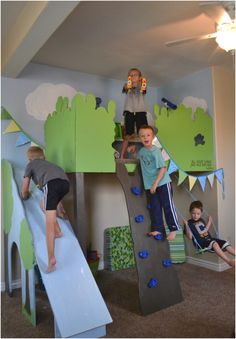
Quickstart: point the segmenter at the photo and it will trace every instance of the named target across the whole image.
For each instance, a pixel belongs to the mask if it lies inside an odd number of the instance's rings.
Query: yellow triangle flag
[[[184,181],[187,176],[188,175],[184,172],[180,170],[179,171],[179,175],[178,184],[176,185],[179,185]]]
[[[11,121],[3,133],[4,134],[17,132],[21,131],[21,130],[17,124],[16,124],[14,120],[11,120]]]
[[[211,174],[207,176],[207,177],[210,183],[211,187],[213,187],[214,179],[214,173]]]
[[[197,179],[197,177],[190,176],[188,177],[189,181],[189,190],[191,191]]]

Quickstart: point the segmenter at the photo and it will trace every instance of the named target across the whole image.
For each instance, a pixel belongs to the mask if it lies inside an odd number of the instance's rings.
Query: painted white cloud
[[[27,113],[35,118],[35,119],[43,121],[46,120],[47,116],[54,111],[55,111],[55,107],[57,100],[59,96],[68,97],[70,101],[77,92],[74,88],[68,85],[64,84],[59,84],[55,85],[50,83],[44,83],[39,86],[32,92],[26,97],[25,101]],[[84,93],[80,92],[80,94],[85,95]]]
[[[184,98],[182,104],[186,107],[191,107],[193,115],[198,107],[203,109],[206,113],[208,108],[207,106],[207,102],[203,99],[195,97],[194,97],[189,96]]]

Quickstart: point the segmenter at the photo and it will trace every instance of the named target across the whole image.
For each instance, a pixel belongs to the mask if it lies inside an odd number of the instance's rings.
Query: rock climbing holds
[[[144,221],[144,216],[142,215],[139,215],[135,216],[135,220],[138,224],[139,223]]]
[[[172,260],[170,259],[164,259],[162,262],[163,266],[166,267],[172,266]]]
[[[157,240],[162,240],[163,238],[162,234],[158,234],[153,237]]]
[[[135,186],[131,188],[131,191],[133,194],[138,196],[141,195],[141,189],[138,187]]]
[[[152,277],[148,283],[148,287],[151,288],[153,288],[157,286],[158,284],[158,283],[157,279],[153,278]]]
[[[148,251],[144,250],[143,251],[139,251],[139,253],[138,253],[140,258],[144,259],[148,257],[149,255]]]

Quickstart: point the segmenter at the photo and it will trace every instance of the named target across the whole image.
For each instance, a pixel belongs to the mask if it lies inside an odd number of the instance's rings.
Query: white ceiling
[[[166,48],[165,42],[197,35],[215,32],[215,22],[204,13],[199,1],[67,1],[25,1],[1,1],[2,15],[2,54],[5,62],[2,66],[2,75],[9,76],[19,76],[21,71],[30,61],[42,64],[66,68],[115,79],[125,79],[129,68],[138,67],[147,78],[150,85],[158,86],[180,78],[186,75],[210,66],[220,64],[231,64],[233,60],[232,53],[221,50],[213,39],[191,42]],[[15,53],[4,54],[10,42],[19,30],[16,25],[23,16],[22,23],[26,22],[25,6],[29,6],[31,4],[30,10],[39,3],[47,5],[43,8],[38,9],[37,19],[28,24],[28,40],[24,37],[21,52],[18,44]],[[22,57],[23,52],[29,56],[22,61],[20,66],[16,67],[15,63]]]

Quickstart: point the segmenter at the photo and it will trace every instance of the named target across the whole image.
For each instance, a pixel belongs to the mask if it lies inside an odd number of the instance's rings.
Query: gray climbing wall
[[[147,232],[150,232],[150,220],[147,197],[143,187],[142,179],[139,164],[137,160],[131,160],[123,162],[117,159],[116,164],[116,170],[117,176],[123,188],[125,194],[128,212],[129,216],[134,247],[136,265],[138,276],[140,305],[142,314],[146,315],[168,307],[182,301],[183,299],[177,274],[173,265],[167,266],[163,266],[163,260],[170,260],[169,246],[168,241],[164,238],[160,240],[147,236]],[[129,174],[124,164],[136,163],[137,165],[135,172]],[[131,189],[136,186],[141,189],[141,195],[135,195]],[[142,251],[145,255],[145,251],[149,252],[147,258],[141,258],[139,254]],[[144,220],[140,222],[136,222],[135,217],[142,215]],[[150,280],[154,283],[149,287]]]

